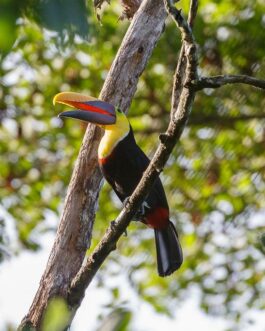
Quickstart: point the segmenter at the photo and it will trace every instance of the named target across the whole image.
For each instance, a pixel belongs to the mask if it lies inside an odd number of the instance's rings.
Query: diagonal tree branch
[[[197,55],[195,41],[190,26],[184,19],[179,10],[174,7],[170,1],[165,0],[165,5],[167,10],[173,18],[180,30],[184,44],[183,56],[185,56],[186,66],[185,79],[178,98],[179,103],[176,103],[176,95],[173,97],[171,110],[172,114],[170,122],[166,133],[160,136],[161,141],[154,156],[137,187],[120,213],[114,224],[108,228],[104,236],[81,269],[73,281],[68,296],[68,304],[74,310],[78,307],[83,296],[86,288],[90,283],[100,267],[112,250],[116,249],[116,243],[125,231],[131,220],[148,193],[152,185],[163,169],[177,141],[178,141],[185,126],[194,101],[195,94],[194,83],[197,79]],[[173,92],[180,89],[174,85]],[[177,66],[177,72],[180,66]],[[176,109],[173,108],[177,105]]]
[[[164,0],[165,7],[167,11],[171,16],[174,20],[178,27],[181,33],[182,39],[182,40],[187,42],[191,45],[195,45],[195,42],[194,37],[192,33],[191,28],[189,24],[184,18],[181,13],[181,10],[178,10],[173,4],[177,1],[171,0]],[[194,15],[196,15],[196,11],[192,12],[191,11],[194,10],[194,6],[195,8],[197,7],[193,5],[197,1],[193,1],[191,6],[190,8],[190,15],[189,13],[190,19]]]
[[[102,135],[101,130],[93,125],[89,125],[82,144],[68,190],[63,211],[58,228],[54,244],[37,292],[28,313],[24,318],[19,328],[25,330],[30,327],[40,329],[44,312],[50,299],[57,295],[66,298],[71,282],[81,267],[90,243],[100,187],[102,182],[102,176],[98,167],[97,154],[98,145]],[[119,106],[126,112],[136,89],[138,80],[163,30],[166,14],[162,0],[144,0],[134,17],[121,45],[107,77],[100,95],[102,99]]]
[[[188,17],[188,23],[191,28],[193,28],[195,20],[197,15],[198,7],[198,0],[191,0],[190,3],[190,5]]]
[[[174,110],[176,110],[178,106],[181,92],[182,90],[186,75],[186,65],[187,63],[185,53],[185,45],[183,42],[182,44],[177,64],[177,67],[175,71],[173,82],[172,100],[173,110],[171,113],[171,116],[175,115],[174,114]],[[192,28],[197,14],[198,5],[198,1],[196,0],[191,0],[190,5],[188,17],[188,23],[190,27],[191,28]],[[165,6],[173,7],[172,6],[171,2],[168,2],[168,5],[166,2]]]
[[[114,224],[108,228],[104,236],[81,269],[73,281],[68,296],[68,305],[75,311],[78,307],[84,295],[85,290],[92,280],[98,270],[111,251],[115,249],[117,241],[122,235],[126,229],[134,215],[147,195],[154,182],[163,169],[176,143],[179,139],[187,121],[194,100],[195,92],[192,85],[192,81],[197,78],[197,58],[195,42],[191,31],[186,31],[187,23],[179,12],[174,18],[184,38],[188,35],[185,52],[187,59],[187,66],[186,77],[183,88],[181,93],[178,107],[171,119],[167,130],[165,134],[161,135],[161,141],[153,158],[148,167],[144,173],[140,182],[117,218]],[[172,112],[173,110],[173,102],[172,104]]]
[[[250,76],[244,75],[219,75],[221,76],[204,77],[200,77],[200,78],[196,83],[195,81],[195,86],[196,90],[201,90],[205,88],[218,88],[224,85],[240,83],[250,85],[261,89],[265,89],[265,80],[255,78]]]

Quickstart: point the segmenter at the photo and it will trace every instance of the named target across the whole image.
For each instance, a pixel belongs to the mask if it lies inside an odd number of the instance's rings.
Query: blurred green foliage
[[[69,322],[70,313],[69,312],[67,305],[63,299],[61,298],[54,298],[54,299],[50,301],[46,310],[43,320],[42,330],[45,331],[64,331]]]
[[[105,317],[102,322],[97,331],[124,331],[128,330],[132,315],[131,312],[123,308],[119,307],[119,308],[112,310],[112,312]]]
[[[185,257],[183,268],[171,277],[163,279],[156,276],[153,232],[141,224],[130,224],[129,236],[120,240],[118,251],[114,252],[97,277],[97,286],[108,288],[112,296],[106,307],[110,310],[126,303],[118,276],[125,272],[131,286],[140,297],[148,302],[159,312],[173,315],[182,301],[195,289],[199,290],[202,309],[212,314],[228,316],[237,323],[250,308],[265,309],[264,246],[265,185],[265,142],[264,119],[255,116],[265,115],[265,92],[247,86],[235,85],[215,90],[208,90],[198,93],[189,123],[162,176],[171,209],[171,217],[179,229]],[[8,1],[2,1],[7,15],[0,11],[0,31],[8,31],[1,38],[0,45],[5,55],[0,62],[0,154],[0,208],[4,213],[6,222],[15,224],[17,239],[16,248],[1,239],[9,236],[2,224],[0,242],[10,252],[39,248],[40,236],[46,231],[55,231],[67,187],[85,128],[76,121],[62,121],[58,119],[52,105],[52,97],[60,91],[71,90],[97,96],[129,23],[117,21],[121,10],[115,1],[105,11],[100,26],[88,7],[86,11],[83,2],[76,2],[69,22],[70,2],[33,2],[39,5],[30,12],[26,7],[27,1],[16,5]],[[263,1],[217,1],[202,0],[194,29],[199,48],[200,74],[207,75],[231,73],[247,74],[264,79],[265,65],[264,47],[265,5]],[[141,79],[129,115],[137,140],[146,153],[151,156],[158,141],[158,134],[166,128],[169,115],[172,79],[180,44],[179,35],[170,20]],[[105,185],[101,194],[93,241],[93,247],[101,237],[107,225],[117,214],[120,204],[109,186]],[[52,10],[46,19],[35,9],[51,4],[57,9],[62,5],[64,15],[58,15]],[[58,25],[49,21],[55,16],[64,16],[67,22]],[[90,43],[80,38],[86,34],[89,25]],[[63,49],[57,47],[59,39],[66,41]]]
[[[17,37],[19,37],[18,29],[21,24],[26,24],[27,18],[45,28],[57,32],[57,45],[63,45],[66,43],[73,42],[74,35],[78,35],[85,39],[87,39],[90,35],[89,23],[90,11],[86,6],[85,0],[27,0],[23,1],[15,0],[0,0],[0,55],[6,55],[11,49]]]

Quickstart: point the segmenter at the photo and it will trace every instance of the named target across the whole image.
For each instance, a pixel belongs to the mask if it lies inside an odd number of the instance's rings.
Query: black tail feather
[[[172,274],[175,270],[179,269],[183,261],[183,256],[181,246],[179,241],[177,232],[172,222],[170,220],[169,225],[164,229],[159,230],[155,228],[155,238],[157,254],[157,260],[158,274],[163,277]]]

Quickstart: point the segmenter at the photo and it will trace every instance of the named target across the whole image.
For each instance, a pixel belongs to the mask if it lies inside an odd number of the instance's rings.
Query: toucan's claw
[[[134,217],[135,221],[144,221],[144,218],[145,220],[147,210],[151,209],[151,208],[146,201],[144,201],[139,209],[136,213]]]
[[[151,208],[146,201],[144,201],[139,209],[135,214],[133,220],[138,222],[139,221],[143,222],[146,216],[146,213],[148,209],[152,209]],[[126,207],[126,206],[129,200],[130,196],[127,196],[123,201],[123,207],[127,208]]]
[[[140,221],[140,222],[144,220],[146,216],[146,213],[148,209],[152,209],[151,208],[145,200],[141,205],[141,206],[136,213],[135,216],[134,215],[136,221]]]

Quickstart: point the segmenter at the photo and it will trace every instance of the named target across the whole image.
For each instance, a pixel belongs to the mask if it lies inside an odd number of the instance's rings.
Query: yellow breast
[[[121,112],[117,111],[116,112],[116,123],[112,125],[107,125],[104,127],[105,131],[104,135],[100,143],[98,151],[98,156],[100,159],[105,158],[110,155],[114,148],[120,141],[126,137],[130,130],[130,127],[129,122],[125,114]]]

